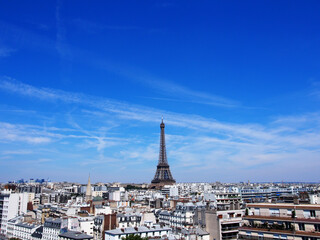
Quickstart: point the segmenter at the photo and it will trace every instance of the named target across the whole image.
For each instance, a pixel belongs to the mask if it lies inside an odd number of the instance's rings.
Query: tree
[[[148,237],[142,238],[142,237],[138,235],[131,234],[125,237],[122,237],[122,240],[148,240]]]

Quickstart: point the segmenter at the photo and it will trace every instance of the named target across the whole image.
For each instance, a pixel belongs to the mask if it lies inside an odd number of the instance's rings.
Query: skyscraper
[[[176,182],[173,178],[171,173],[167,158],[165,140],[165,133],[164,131],[165,125],[163,122],[163,117],[160,126],[161,131],[160,134],[160,143],[159,158],[156,172],[154,178],[151,182],[151,187],[155,188],[159,188],[165,185],[172,185],[176,183]]]

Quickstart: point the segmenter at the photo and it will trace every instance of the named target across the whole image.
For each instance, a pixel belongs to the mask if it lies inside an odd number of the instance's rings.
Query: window
[[[269,210],[270,212],[270,216],[279,216],[280,214],[280,213],[279,209],[271,209]]]
[[[287,209],[287,215],[290,216],[292,215],[292,209]]]
[[[303,214],[305,218],[310,218],[311,214],[310,216],[310,211],[309,210],[305,210],[304,209]]]
[[[320,232],[320,224],[316,224],[314,225],[315,231]]]
[[[260,208],[255,208],[254,211],[254,215],[260,215]]]
[[[310,210],[310,216],[312,217],[316,217],[316,213],[315,210]]]
[[[305,224],[303,223],[299,223],[299,230],[304,231],[305,231]]]

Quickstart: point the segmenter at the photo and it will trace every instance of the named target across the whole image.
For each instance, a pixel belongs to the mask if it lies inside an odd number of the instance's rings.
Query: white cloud
[[[20,125],[5,123],[0,123],[0,128],[3,132],[0,141],[25,141],[29,143],[49,143],[53,141],[64,139],[79,139],[77,143],[72,142],[78,149],[95,148],[98,154],[89,161],[82,161],[81,165],[115,164],[121,161],[125,166],[149,164],[156,164],[158,157],[158,136],[151,142],[141,137],[141,142],[137,142],[138,136],[134,137],[130,136],[121,130],[122,125],[131,128],[130,124],[142,126],[146,123],[158,124],[161,115],[165,115],[165,122],[172,128],[176,127],[184,133],[179,135],[167,134],[167,146],[169,163],[175,167],[175,171],[179,176],[183,176],[183,171],[193,170],[197,176],[209,176],[208,172],[213,171],[217,174],[221,172],[240,171],[252,177],[262,178],[263,168],[267,172],[287,165],[296,164],[302,159],[304,164],[316,167],[315,160],[320,157],[320,113],[314,113],[303,114],[296,116],[282,116],[266,124],[238,124],[223,122],[196,115],[180,114],[103,98],[61,91],[53,89],[38,88],[25,84],[5,79],[0,85],[1,89],[18,94],[49,101],[59,101],[80,107],[82,113],[93,120],[103,122],[108,115],[108,127],[104,128],[94,127],[77,123],[69,112],[66,117],[71,128],[58,128],[53,126],[45,128],[40,126]],[[111,151],[111,155],[105,156],[105,149],[111,149],[120,145],[120,151]],[[299,172],[299,166],[295,168],[290,166],[291,173],[285,173],[288,177]],[[108,136],[112,128],[122,134],[118,137]],[[314,179],[317,176],[310,176]]]

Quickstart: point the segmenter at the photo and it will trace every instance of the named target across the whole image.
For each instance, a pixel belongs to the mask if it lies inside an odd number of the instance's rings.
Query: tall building
[[[0,194],[0,234],[6,234],[7,232],[8,221],[13,218],[17,216],[27,212],[28,194],[26,193],[12,193],[9,191],[5,191]]]
[[[86,195],[85,197],[86,201],[92,200],[92,189],[90,179],[90,174],[88,180],[88,181],[86,189]]]
[[[160,126],[161,131],[160,138],[160,145],[159,158],[156,172],[154,178],[151,182],[151,187],[156,188],[160,188],[165,185],[172,185],[176,183],[176,182],[173,178],[171,173],[167,158],[165,140],[165,130],[164,132],[165,125],[163,122],[163,117]]]

